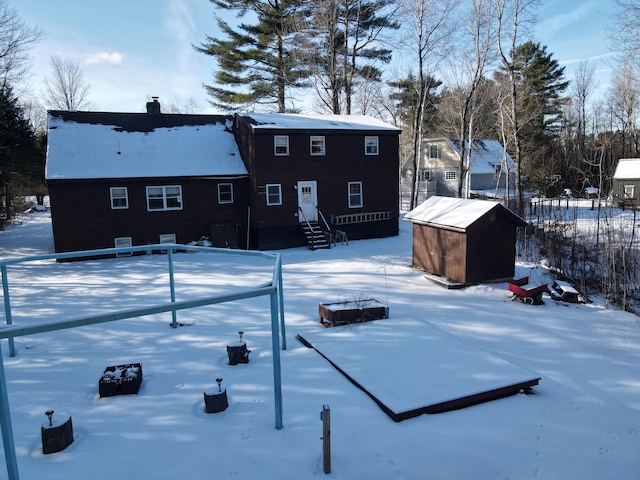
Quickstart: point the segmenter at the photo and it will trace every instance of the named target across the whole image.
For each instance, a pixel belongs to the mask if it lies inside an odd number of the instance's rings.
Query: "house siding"
[[[248,201],[246,179],[198,179],[186,178],[113,179],[70,181],[49,181],[49,190],[52,203],[51,207],[56,253],[90,249],[113,248],[115,237],[131,237],[133,245],[157,244],[161,234],[175,234],[177,243],[187,243],[210,234],[209,224],[214,223],[230,223],[240,229],[246,222],[246,210]],[[182,210],[156,211],[147,211],[146,186],[181,185],[183,206]],[[110,187],[127,187],[129,208],[123,209],[111,209]],[[231,204],[218,204],[218,183],[232,183],[234,200]]]
[[[290,130],[263,128],[253,130],[245,119],[237,117],[236,124],[237,130],[236,134],[243,158],[252,180],[253,192],[250,200],[251,210],[251,248],[264,249],[286,248],[303,245],[305,241],[299,222],[297,185],[299,181],[316,181],[318,208],[328,222],[333,218],[343,215],[381,211],[390,212],[390,219],[383,221],[342,224],[337,228],[347,232],[350,239],[360,239],[398,235],[399,208],[398,203],[398,157],[399,139],[398,132],[339,130],[324,129],[318,130]],[[363,208],[348,208],[348,182],[362,182]],[[268,184],[281,184],[282,205],[266,205],[266,188]],[[274,155],[274,135],[287,135],[289,139],[289,156]],[[325,136],[325,156],[310,155],[310,136]],[[364,136],[377,136],[379,140],[379,155],[364,155]],[[253,149],[248,148],[246,144],[253,145]]]
[[[624,203],[624,205],[631,206],[636,206],[640,205],[640,179],[620,179],[614,178],[612,181],[612,188],[613,198],[618,202]],[[625,186],[629,185],[633,185],[635,194],[633,198],[628,198],[625,194]]]

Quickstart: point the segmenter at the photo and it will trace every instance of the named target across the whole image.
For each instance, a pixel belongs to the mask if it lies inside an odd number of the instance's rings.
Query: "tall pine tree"
[[[31,126],[18,104],[18,99],[14,96],[10,85],[5,85],[0,91],[0,230],[5,222],[11,219],[17,205],[17,194],[35,193],[36,188],[41,188],[44,183],[44,153],[38,142]]]
[[[319,0],[312,2],[307,2],[305,48],[309,66],[313,71],[316,91],[322,104],[334,114],[352,114],[352,100],[359,80],[379,81],[381,76],[380,65],[388,63],[391,59],[392,50],[383,47],[382,37],[385,30],[399,28],[399,24],[394,20],[395,1],[391,0]]]
[[[214,78],[216,84],[205,86],[213,105],[226,110],[246,109],[258,105],[277,105],[277,111],[281,113],[287,111],[287,100],[290,96],[289,90],[302,86],[308,71],[296,57],[295,38],[298,12],[304,2],[301,0],[209,0],[217,7],[230,11],[236,11],[239,17],[243,17],[250,11],[257,17],[257,23],[253,24],[242,23],[235,29],[222,19],[217,18],[218,26],[227,38],[223,39],[207,36],[205,41],[195,49],[216,58],[218,65]]]

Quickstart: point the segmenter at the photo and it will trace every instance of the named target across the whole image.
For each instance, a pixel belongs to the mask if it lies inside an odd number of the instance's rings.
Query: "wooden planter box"
[[[359,323],[368,321],[388,318],[389,311],[388,307],[374,299],[368,299],[330,303],[319,303],[319,310],[320,322],[325,326],[332,327],[346,324]]]
[[[100,397],[129,394],[137,394],[141,384],[143,376],[142,368],[140,363],[127,364],[107,367],[104,371],[99,381],[99,393]]]

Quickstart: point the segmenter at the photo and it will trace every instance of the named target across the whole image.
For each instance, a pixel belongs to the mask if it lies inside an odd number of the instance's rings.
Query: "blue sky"
[[[214,17],[215,7],[207,0],[113,0],[105,1],[71,0],[9,0],[28,25],[40,27],[45,33],[44,39],[32,49],[33,69],[29,82],[34,89],[41,89],[44,78],[50,73],[49,61],[51,54],[66,57],[79,63],[90,86],[89,98],[96,110],[141,112],[150,96],[159,96],[161,103],[185,103],[191,99],[202,108],[202,113],[213,113],[202,85],[212,81],[212,73],[216,66],[214,59],[194,50],[191,45],[201,43],[207,34],[215,35],[217,27]],[[543,0],[539,12],[539,22],[534,31],[535,39],[543,44],[566,69],[566,76],[571,81],[573,69],[582,60],[591,60],[596,68],[601,92],[605,89],[610,76],[612,61],[606,38],[609,0]]]

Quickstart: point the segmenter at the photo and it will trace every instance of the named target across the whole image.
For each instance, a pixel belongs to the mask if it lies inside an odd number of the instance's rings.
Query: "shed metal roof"
[[[479,219],[492,210],[499,207],[513,217],[515,223],[520,226],[526,225],[526,221],[501,205],[500,203],[491,201],[470,199],[462,199],[450,197],[433,196],[421,204],[405,215],[404,219],[418,224],[429,225],[460,230],[465,230]]]
[[[640,179],[640,158],[629,158],[625,159],[620,159],[617,166],[614,174],[614,178],[619,179]]]

